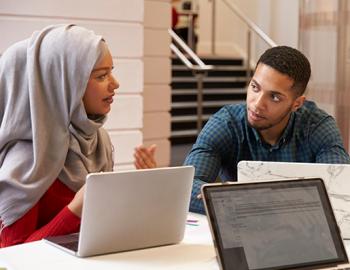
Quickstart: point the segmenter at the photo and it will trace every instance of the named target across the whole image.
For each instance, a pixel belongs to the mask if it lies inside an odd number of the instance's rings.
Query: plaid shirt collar
[[[292,112],[289,120],[287,125],[278,141],[275,145],[271,145],[265,142],[261,139],[260,135],[256,129],[251,127],[248,123],[247,116],[247,111],[246,111],[244,116],[244,120],[246,124],[248,129],[252,130],[252,132],[257,143],[267,148],[272,149],[278,149],[284,144],[291,138],[293,132],[294,122],[296,116],[295,112]]]

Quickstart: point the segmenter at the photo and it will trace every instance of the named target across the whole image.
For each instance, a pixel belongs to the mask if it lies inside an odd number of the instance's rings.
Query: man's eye
[[[250,84],[250,85],[253,90],[256,91],[258,90],[257,85],[256,85],[253,83]]]
[[[282,101],[281,100],[279,95],[272,94],[271,96],[273,101],[276,102]]]

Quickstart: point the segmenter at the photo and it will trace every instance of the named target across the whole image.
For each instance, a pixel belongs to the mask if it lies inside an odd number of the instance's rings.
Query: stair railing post
[[[197,71],[195,75],[197,79],[197,135],[199,134],[202,128],[203,122],[203,81],[204,77],[206,74],[205,72]]]
[[[194,44],[193,40],[194,32],[194,16],[192,12],[191,10],[191,12],[188,16],[188,28],[187,43],[189,47],[193,50],[194,50]]]
[[[247,51],[246,68],[246,84],[248,85],[250,81],[250,69],[251,53],[251,31],[252,30],[248,29],[247,36]]]
[[[211,35],[211,51],[212,55],[215,55],[216,51],[216,46],[215,42],[216,36],[216,28],[216,0],[212,0],[212,16]]]
[[[170,46],[171,51],[185,64],[188,69],[192,70],[193,74],[197,80],[197,134],[201,131],[203,123],[203,86],[204,76],[206,76],[208,71],[214,68],[212,65],[207,65],[203,63],[203,62],[188,46],[171,28],[168,31],[172,38],[181,48],[187,55],[187,57],[173,42]],[[191,58],[191,61],[189,59],[187,58]],[[193,60],[194,64],[192,62]]]

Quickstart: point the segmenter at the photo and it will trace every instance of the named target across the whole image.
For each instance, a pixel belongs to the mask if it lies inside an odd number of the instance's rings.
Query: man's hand
[[[154,144],[148,147],[143,146],[139,146],[135,148],[134,157],[135,159],[134,164],[137,169],[141,169],[156,168],[157,166],[155,159],[155,155],[156,145]]]

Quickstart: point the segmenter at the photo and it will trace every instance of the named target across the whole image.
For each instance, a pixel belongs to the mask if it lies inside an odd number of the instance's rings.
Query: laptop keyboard
[[[79,233],[73,233],[75,234],[64,235],[60,236],[48,237],[46,239],[56,244],[73,251],[77,252],[78,250],[79,237]]]
[[[71,250],[77,252],[78,250],[78,241],[73,241],[71,242],[59,243],[59,245],[63,246],[63,247]]]

